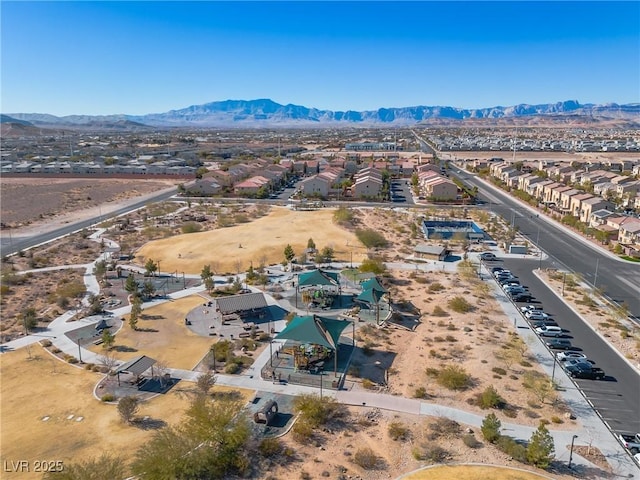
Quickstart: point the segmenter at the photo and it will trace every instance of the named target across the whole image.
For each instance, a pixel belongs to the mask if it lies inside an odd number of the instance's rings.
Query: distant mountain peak
[[[368,125],[413,125],[433,119],[460,120],[471,119],[493,119],[528,116],[561,115],[609,116],[616,118],[640,119],[640,104],[619,105],[612,103],[598,105],[590,104],[581,104],[576,100],[568,100],[554,103],[533,105],[525,103],[506,107],[500,106],[475,109],[464,109],[448,106],[418,106],[391,108],[363,111],[341,111],[321,110],[293,104],[282,105],[268,98],[251,100],[229,100],[216,101],[161,113],[134,116],[126,115],[93,116],[85,115],[74,115],[61,117],[45,114],[7,114],[12,118],[42,126],[47,125],[81,126],[102,124],[111,126],[144,127],[214,127],[237,126],[241,127],[296,126],[329,126]]]

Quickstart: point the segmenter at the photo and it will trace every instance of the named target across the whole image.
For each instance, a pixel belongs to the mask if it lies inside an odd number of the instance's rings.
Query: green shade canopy
[[[328,272],[317,269],[312,271],[299,274],[299,279],[298,281],[299,287],[316,285],[339,286],[338,276],[338,272]]]
[[[356,300],[370,304],[377,304],[385,293],[374,288],[370,288],[365,290],[356,297]]]
[[[376,277],[374,277],[362,282],[361,287],[362,287],[364,291],[371,289],[374,289],[384,293],[388,293],[388,292],[380,283]]]
[[[340,335],[344,329],[353,322],[312,315],[311,316],[298,316],[294,317],[284,330],[277,335],[274,339],[288,339],[300,342],[309,343],[323,346],[336,351]]]

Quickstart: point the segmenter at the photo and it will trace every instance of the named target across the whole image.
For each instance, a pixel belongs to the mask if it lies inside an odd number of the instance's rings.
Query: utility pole
[[[599,258],[597,258],[596,261],[595,271],[594,276],[594,280],[593,284],[594,288],[597,288],[597,279],[599,262]]]
[[[79,363],[83,364],[81,353],[80,338],[78,338],[77,341],[79,356]]]

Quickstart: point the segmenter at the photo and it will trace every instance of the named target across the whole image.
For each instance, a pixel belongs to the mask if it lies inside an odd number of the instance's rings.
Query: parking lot
[[[602,379],[573,378],[572,381],[592,405],[611,430],[617,433],[633,434],[640,431],[640,378],[635,370],[601,337],[536,276],[533,271],[538,265],[537,260],[506,259],[502,261],[488,261],[484,264],[490,269],[498,266],[511,271],[525,292],[524,298],[531,296],[530,302],[515,302],[519,309],[530,304],[549,315],[549,319],[528,320],[523,316],[531,330],[543,325],[546,320],[548,325],[556,325],[562,329],[560,334],[552,333],[547,336],[540,336],[541,340],[547,342],[557,340],[570,341],[571,347],[567,350],[549,349],[549,355],[553,356],[562,351],[570,351],[582,353],[595,368],[603,371]],[[556,367],[561,369],[564,362],[557,362]],[[566,367],[569,374],[573,370]]]

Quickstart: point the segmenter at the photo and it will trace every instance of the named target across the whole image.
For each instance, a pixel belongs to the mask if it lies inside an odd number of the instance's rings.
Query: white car
[[[539,335],[545,337],[554,337],[558,338],[563,336],[564,334],[563,330],[557,326],[543,326],[535,329],[535,332]]]
[[[584,354],[579,352],[571,351],[566,351],[562,352],[558,352],[556,356],[558,360],[558,361],[563,362],[569,359],[582,359],[586,360],[587,358],[588,357]]]
[[[532,320],[546,320],[550,318],[550,316],[544,312],[542,311],[537,311],[533,310],[535,311],[529,311],[524,313],[524,315],[527,319]]]
[[[542,307],[537,305],[528,305],[520,307],[520,311],[524,314],[527,312],[532,311],[539,310],[537,311],[542,311]]]

